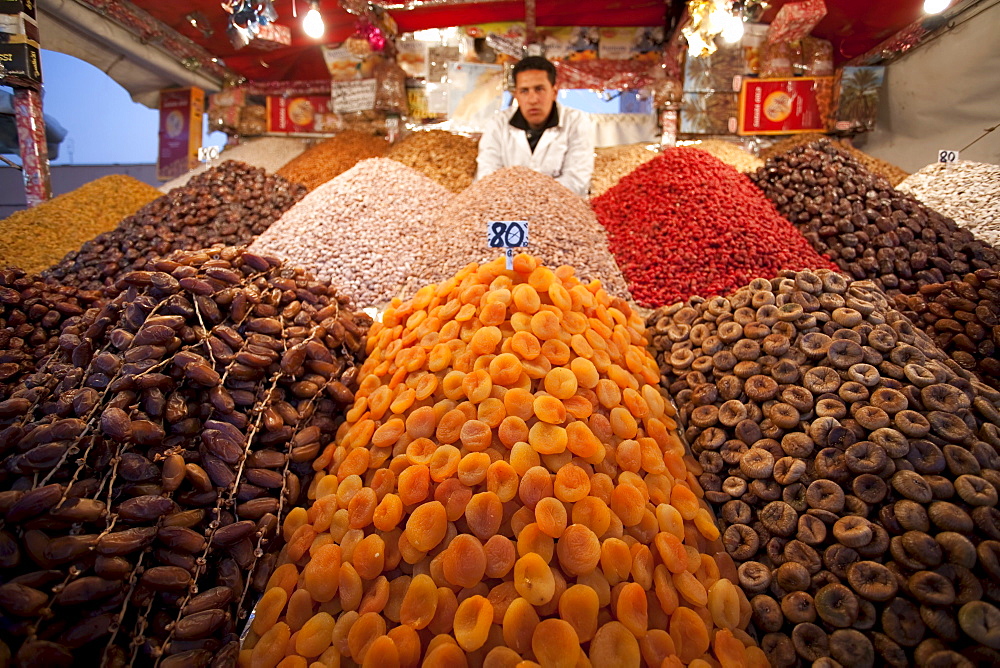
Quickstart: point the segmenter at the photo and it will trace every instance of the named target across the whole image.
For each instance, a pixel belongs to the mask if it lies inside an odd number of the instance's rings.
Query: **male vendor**
[[[556,69],[552,63],[540,56],[530,56],[519,61],[513,69],[515,87],[514,94],[517,106],[500,112],[490,120],[480,140],[478,158],[477,180],[504,167],[524,166],[552,177],[578,195],[587,196],[594,165],[594,148],[591,122],[585,113],[556,103]]]

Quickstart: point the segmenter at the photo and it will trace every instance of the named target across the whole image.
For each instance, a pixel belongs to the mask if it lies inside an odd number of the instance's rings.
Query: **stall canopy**
[[[274,50],[258,50],[253,45],[236,50],[226,36],[227,15],[217,0],[135,0],[131,4],[122,0],[44,0],[39,6],[79,5],[106,21],[115,22],[115,7],[135,6],[157,24],[162,33],[174,37],[172,44],[189,44],[193,49],[175,59],[174,66],[181,62],[188,71],[211,82],[225,78],[217,74],[224,68],[228,74],[254,81],[313,80],[328,77],[319,45],[340,43],[358,28],[359,18],[347,12],[337,0],[321,0],[319,4],[327,29],[321,40],[313,40],[303,33],[301,19],[309,5],[306,0],[273,0],[279,15],[278,24],[291,27],[291,44]],[[828,13],[813,34],[833,41],[839,63],[867,51],[922,16],[922,0],[896,0],[892,2],[873,2],[869,0],[827,0]],[[622,26],[665,25],[681,0],[641,0],[633,3],[620,0],[535,0],[537,26]],[[525,19],[525,2],[518,0],[475,2],[398,0],[374,3],[385,9],[402,31]],[[66,48],[67,36],[61,35],[58,41],[44,46],[89,59],[84,50]],[[786,0],[773,0],[764,20],[769,20]],[[142,45],[157,43],[158,38],[147,30],[141,36]],[[170,68],[159,66],[157,82],[163,80]],[[188,84],[179,73],[174,84]],[[190,54],[201,53],[203,62],[199,62]],[[134,65],[137,60],[127,55],[127,61]],[[293,18],[293,3],[299,17]]]

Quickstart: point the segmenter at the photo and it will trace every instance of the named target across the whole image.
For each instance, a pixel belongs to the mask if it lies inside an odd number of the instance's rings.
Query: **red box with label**
[[[833,77],[799,77],[772,79],[745,79],[740,93],[738,135],[768,134],[787,134],[807,132],[824,132],[832,100]]]

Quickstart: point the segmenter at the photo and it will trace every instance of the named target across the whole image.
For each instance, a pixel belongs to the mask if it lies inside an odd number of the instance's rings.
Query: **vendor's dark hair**
[[[522,59],[513,67],[512,78],[515,83],[518,74],[525,71],[542,71],[546,73],[551,85],[555,85],[556,79],[556,68],[550,61],[541,56],[529,56]]]

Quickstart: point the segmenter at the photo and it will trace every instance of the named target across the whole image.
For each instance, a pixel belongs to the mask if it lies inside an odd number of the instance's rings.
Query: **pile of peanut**
[[[477,168],[478,141],[472,138],[440,130],[417,131],[391,148],[387,156],[422,173],[453,192],[460,192],[471,185]]]
[[[252,251],[284,258],[313,272],[351,294],[360,307],[385,303],[398,294],[410,275],[417,250],[426,243],[433,229],[433,221],[453,196],[446,189],[416,171],[393,160],[377,158],[362,161],[347,171],[317,188],[286,213],[250,246]],[[443,253],[461,252],[457,249],[442,247],[437,250]]]
[[[388,142],[382,137],[349,129],[310,148],[281,167],[276,173],[292,182],[301,184],[310,190],[314,189],[348,170],[361,160],[384,156],[389,148]]]
[[[628,289],[614,258],[608,250],[607,234],[584,198],[579,197],[550,177],[524,167],[513,167],[500,170],[475,183],[450,201],[440,212],[426,237],[415,250],[417,255],[404,295],[411,294],[424,283],[446,281],[470,262],[488,262],[504,253],[503,249],[488,247],[487,224],[492,221],[529,221],[529,237],[527,250],[544,262],[553,266],[570,265],[586,280],[599,279],[611,295],[628,298]]]
[[[594,169],[591,182],[590,197],[597,197],[616,185],[621,178],[632,172],[635,168],[657,156],[659,147],[653,144],[632,144],[609,147],[600,147],[595,150],[595,158]]]

